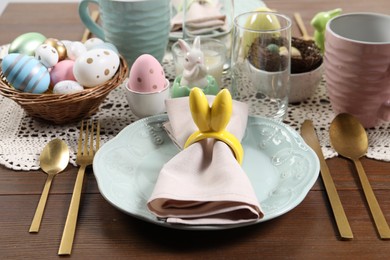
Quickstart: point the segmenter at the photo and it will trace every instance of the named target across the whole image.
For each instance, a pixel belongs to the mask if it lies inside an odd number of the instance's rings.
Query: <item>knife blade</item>
[[[314,150],[318,157],[320,162],[320,170],[323,181],[330,203],[340,235],[343,240],[348,240],[353,239],[353,234],[341,202],[336,188],[327,165],[319,143],[318,138],[316,134],[315,129],[311,120],[305,120],[301,126],[301,134],[306,143]]]

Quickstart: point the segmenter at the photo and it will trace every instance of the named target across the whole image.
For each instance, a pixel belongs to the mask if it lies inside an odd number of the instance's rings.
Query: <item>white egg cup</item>
[[[319,86],[322,78],[323,72],[323,62],[319,67],[311,71],[302,73],[295,73],[290,74],[290,84],[289,103],[296,103],[304,101],[309,98],[312,97],[315,91]]]
[[[163,113],[166,112],[165,101],[166,99],[170,98],[170,83],[168,79],[166,79],[166,83],[164,89],[158,92],[139,92],[132,90],[127,87],[127,80],[124,82],[123,87],[125,90],[127,100],[130,108],[134,115],[138,117],[138,118],[142,118]]]

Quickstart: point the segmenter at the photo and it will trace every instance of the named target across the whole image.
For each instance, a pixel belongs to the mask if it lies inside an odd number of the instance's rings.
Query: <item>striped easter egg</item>
[[[44,92],[48,89],[50,82],[50,76],[48,71],[46,67],[41,64],[38,60],[31,56],[25,55],[26,54],[11,53],[4,57],[2,64],[2,69],[3,73],[7,80],[14,88],[24,92],[39,94]]]

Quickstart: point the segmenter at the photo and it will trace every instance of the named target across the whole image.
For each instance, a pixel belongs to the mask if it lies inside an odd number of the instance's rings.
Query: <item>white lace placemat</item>
[[[75,166],[75,152],[79,130],[79,122],[60,126],[52,125],[28,117],[23,110],[13,101],[0,96],[0,163],[6,167],[16,170],[34,170],[39,169],[39,155],[45,144],[54,138],[59,138],[64,140],[69,145],[71,154],[70,162]],[[330,145],[328,135],[329,125],[334,116],[330,106],[329,101],[326,95],[325,84],[323,81],[312,98],[304,102],[290,106],[285,123],[298,131],[301,125],[305,119],[311,119],[316,128],[325,157],[330,158],[337,155]],[[128,105],[122,88],[118,87],[109,94],[107,98],[102,104],[99,111],[92,118],[100,119],[101,125],[101,141],[102,145],[115,136],[125,127],[138,119],[131,112]],[[368,130],[369,146],[367,157],[390,162],[390,123],[385,123],[380,126]],[[171,60],[166,59],[163,63],[167,78],[173,83],[174,78],[174,66]],[[223,87],[230,85],[230,80],[228,76],[223,77]]]

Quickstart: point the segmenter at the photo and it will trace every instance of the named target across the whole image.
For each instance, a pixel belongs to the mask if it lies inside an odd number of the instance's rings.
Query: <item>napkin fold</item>
[[[186,28],[189,34],[194,35],[206,34],[216,30],[225,31],[227,30],[226,21],[226,16],[220,12],[222,6],[218,2],[217,4],[206,1],[204,2],[193,1],[195,2],[191,3],[186,12],[186,18],[183,17],[183,11],[178,11],[175,16],[172,17],[171,22],[171,32],[181,31],[182,29],[184,18],[186,23]],[[176,9],[180,9],[185,8],[180,5]]]
[[[211,139],[205,139],[190,146],[180,152],[162,167],[152,194],[147,204],[149,210],[159,218],[165,219],[169,223],[176,223],[194,225],[218,225],[235,224],[256,221],[264,216],[252,186],[246,174],[235,158],[229,146],[222,142]],[[169,121],[164,126],[172,140],[181,148],[189,136],[198,129],[193,121],[189,107],[189,101],[188,97],[165,100]],[[230,121],[226,129],[241,140],[245,132],[248,114],[248,108],[246,104],[233,100],[233,113]],[[215,96],[207,96],[210,105]]]

